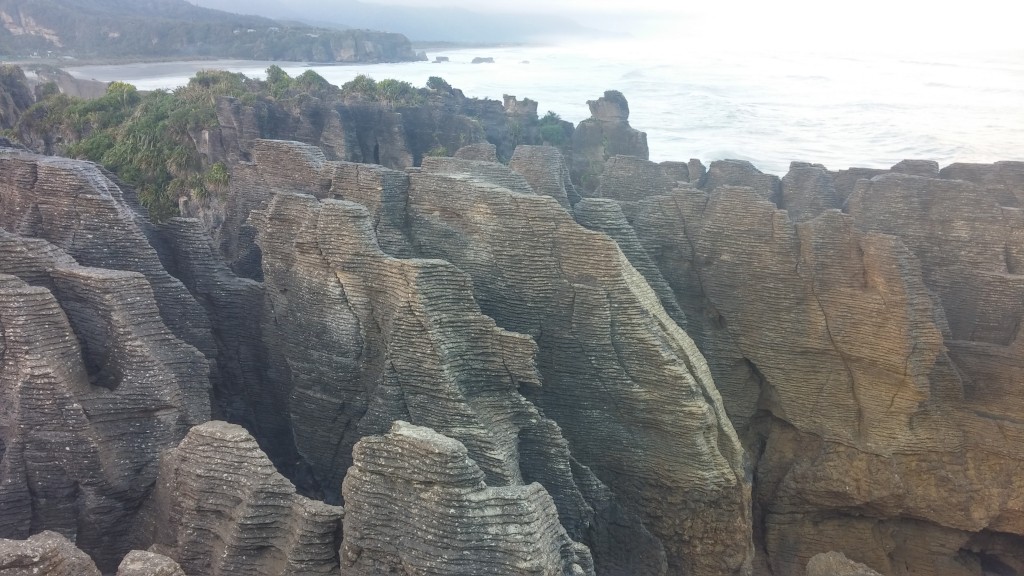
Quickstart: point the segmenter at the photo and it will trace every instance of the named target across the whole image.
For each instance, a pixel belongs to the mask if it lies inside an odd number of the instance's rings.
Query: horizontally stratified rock
[[[274,382],[269,364],[269,354],[263,340],[261,315],[257,312],[264,308],[264,286],[253,280],[236,276],[220,258],[200,222],[194,219],[173,218],[160,228],[171,255],[165,259],[168,271],[181,280],[207,312],[214,327],[218,351],[217,368],[219,373],[218,384],[213,391],[213,417],[243,425],[259,440],[261,447],[280,470],[291,478],[304,492],[317,493],[319,487],[303,482],[302,459],[296,452],[286,411],[281,410],[287,399],[287,391]]]
[[[777,574],[800,573],[811,555],[842,547],[882,573],[979,574],[984,563],[1013,565],[1021,560],[1012,543],[1021,543],[1021,486],[1007,469],[1020,461],[1018,416],[1023,412],[1011,390],[1019,387],[1021,352],[1014,327],[1020,313],[1019,278],[1012,269],[1021,245],[1019,212],[998,205],[1005,192],[983,192],[970,184],[895,174],[860,181],[847,204],[848,216],[827,208],[841,180],[824,177],[821,167],[795,164],[775,196],[770,181],[741,163],[714,163],[706,183],[711,194],[681,188],[665,196],[621,204],[641,243],[671,286],[709,363],[730,414],[759,461],[755,502],[769,567]],[[922,540],[944,543],[921,552],[912,542]],[[747,183],[750,187],[727,186],[726,181]]]
[[[249,434],[240,426],[214,421],[193,428],[178,447],[169,450],[162,456],[156,489],[139,518],[136,530],[136,545],[171,558],[188,574],[219,575],[259,574],[278,575],[335,574],[338,569],[337,547],[343,509],[298,496],[293,485],[277,472]]]
[[[539,484],[511,486],[489,486],[483,473],[461,443],[431,430],[399,421],[384,436],[368,436],[355,446],[353,467],[343,487],[347,509],[341,553],[342,575],[370,575],[387,573],[455,575],[512,574],[555,576],[581,576],[594,573],[587,548],[574,543],[559,524],[553,500]]]
[[[176,336],[199,349],[210,359],[217,356],[207,316],[181,283],[166,272],[142,229],[148,223],[132,209],[122,190],[91,163],[5,150],[0,156],[0,228],[24,236],[42,238],[61,248],[83,266],[131,271],[143,274],[152,288],[163,321]]]
[[[706,174],[699,183],[699,188],[709,193],[720,186],[745,186],[753,189],[762,197],[777,203],[779,198],[781,183],[777,176],[763,173],[748,161],[727,159],[729,160],[718,160],[711,163]]]
[[[77,548],[62,535],[49,531],[44,531],[26,540],[14,540],[0,539],[0,576],[100,576],[100,572],[89,556]]]
[[[789,171],[781,180],[781,189],[778,197],[778,207],[787,211],[789,218],[792,222],[799,222],[819,216],[827,210],[841,208],[841,203],[835,188],[834,179],[822,165],[793,162]]]
[[[608,159],[601,174],[600,183],[592,195],[599,198],[607,198],[620,201],[636,201],[646,197],[667,194],[675,185],[675,181],[667,175],[663,167],[645,159],[632,156],[615,155]]]
[[[1024,215],[1017,209],[1001,206],[998,197],[989,190],[963,181],[927,178],[897,174],[889,174],[866,180],[861,180],[847,202],[847,209],[860,229],[894,235],[900,238],[921,260],[925,280],[942,301],[954,340],[970,340],[1007,346],[1016,338],[1024,312]]]
[[[750,568],[748,497],[741,450],[705,364],[689,337],[672,321],[649,286],[608,237],[579,227],[551,197],[515,193],[482,178],[479,171],[429,173],[429,167],[411,175],[409,198],[411,237],[421,255],[448,259],[473,278],[473,289],[483,311],[505,328],[532,335],[539,345],[538,363],[545,385],[527,395],[561,427],[576,458],[589,467],[629,506],[638,511],[651,530],[665,544],[670,571],[709,574],[741,573]]]
[[[579,197],[571,181],[570,172],[560,151],[556,148],[549,146],[541,146],[521,145],[516,148],[508,167],[522,175],[536,193],[553,197],[564,207],[568,208],[570,204],[574,204],[579,201]]]
[[[687,324],[685,316],[680,307],[671,288],[664,278],[659,268],[649,256],[633,228],[627,220],[619,202],[604,198],[585,198],[574,206],[573,214],[576,221],[585,227],[605,234],[614,239],[633,266],[644,278],[657,295],[663,307],[679,326],[685,328]]]
[[[1000,205],[1010,207],[1024,207],[1024,162],[1017,162],[1005,161],[991,164],[954,163],[940,170],[940,177],[948,179],[954,179],[967,181],[985,189],[999,200]]]
[[[118,567],[117,576],[186,576],[179,565],[171,559],[165,556],[151,552],[133,550],[124,559]]]
[[[891,168],[892,172],[931,178],[935,178],[939,177],[939,166],[937,162],[930,160],[911,160],[907,159],[899,162]]]
[[[16,236],[4,235],[0,252],[0,270],[17,271],[37,280],[48,273],[53,289],[28,285],[13,276],[3,276],[0,317],[5,361],[0,374],[0,506],[0,536],[23,538],[41,529],[55,530],[71,538],[106,570],[112,569],[128,549],[129,523],[154,484],[158,453],[178,442],[190,425],[209,419],[208,367],[205,358],[194,348],[180,341],[163,325],[146,277],[136,273],[66,265],[66,256],[54,258],[58,265],[47,271],[45,256],[54,256],[56,249],[38,240],[27,240],[19,253]]]
[[[233,167],[230,191],[222,224],[209,231],[222,255],[236,274],[262,280],[259,249],[254,242],[255,230],[247,221],[250,212],[265,207],[273,194],[282,191],[311,194],[319,198],[343,198],[359,202],[370,208],[374,215],[376,229],[382,248],[395,255],[409,255],[410,249],[403,228],[407,178],[404,173],[374,165],[328,161],[323,152],[314,146],[292,141],[260,140],[253,143],[253,162],[239,164]]]
[[[530,338],[499,329],[474,304],[469,278],[449,263],[433,260],[399,260],[385,254],[376,243],[369,211],[355,203],[284,193],[276,195],[264,211],[253,214],[262,250],[270,305],[264,332],[278,344],[270,347],[277,363],[288,366],[288,411],[298,451],[307,459],[322,486],[337,486],[351,463],[351,446],[365,434],[383,434],[394,420],[401,419],[432,428],[463,443],[492,486],[520,485],[535,480],[543,483],[554,499],[559,516],[570,536],[580,541],[615,541],[618,527],[628,527],[634,548],[610,555],[611,547],[600,551],[598,560],[612,569],[658,573],[664,569],[661,548],[636,519],[620,509],[613,496],[584,466],[575,466],[558,426],[545,418],[520,393],[542,385],[534,361],[536,346]]]
[[[618,91],[611,90],[605,92],[602,98],[588,102],[592,117],[581,122],[573,133],[572,146],[573,153],[572,162],[573,181],[578,183],[586,192],[595,190],[607,159],[616,155],[634,156],[646,160],[649,156],[646,133],[635,130],[628,124],[629,108],[625,97]]]
[[[495,145],[489,142],[466,145],[455,151],[453,157],[461,159],[491,162],[498,162]]]
[[[523,194],[531,194],[535,192],[525,177],[512,168],[496,162],[485,162],[453,158],[439,157],[425,158],[421,168],[425,171],[442,174],[470,174],[475,177],[488,181],[507,189]]]

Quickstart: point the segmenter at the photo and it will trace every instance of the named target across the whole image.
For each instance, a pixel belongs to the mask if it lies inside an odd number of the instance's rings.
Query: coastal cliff
[[[590,104],[593,116],[574,131],[572,154],[512,138],[516,119],[537,119],[530,102],[480,103],[447,92],[430,106],[400,111],[364,101],[329,106],[311,100],[266,128],[259,106],[226,97],[217,102],[219,127],[204,134],[199,152],[229,166],[230,178],[219,198],[183,203],[185,215],[154,223],[143,214],[134,189],[91,163],[0,149],[0,539],[0,571],[150,574],[294,574],[795,575],[832,573],[977,576],[1024,573],[1023,407],[1018,394],[1024,369],[1024,163],[981,165],[904,161],[887,170],[839,170],[795,162],[781,179],[740,160],[653,163],[646,159],[646,138],[628,125],[625,97],[611,91]],[[437,122],[489,116],[452,157],[418,154]],[[297,138],[266,139],[268,129]]]
[[[73,59],[182,59],[229,58],[337,63],[413,61],[424,58],[413,50],[408,39],[401,34],[366,30],[345,30],[321,28],[204,8],[184,0],[150,0],[146,2],[119,0],[1,0],[0,5],[0,37],[5,54],[21,58]]]

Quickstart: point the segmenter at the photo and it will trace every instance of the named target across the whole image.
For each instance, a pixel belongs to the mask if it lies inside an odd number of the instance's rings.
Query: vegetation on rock
[[[218,124],[215,109],[217,96],[231,96],[250,101],[266,96],[262,83],[239,74],[219,71],[201,71],[185,86],[173,91],[154,91],[142,94],[133,85],[122,82],[112,82],[103,98],[91,100],[76,99],[62,94],[52,94],[33,105],[21,117],[14,132],[27,141],[34,135],[59,139],[54,150],[68,156],[100,163],[136,189],[140,201],[155,219],[163,220],[177,213],[177,199],[181,196],[205,197],[211,190],[223,189],[227,182],[227,171],[224,165],[205,166],[196,146],[199,133]],[[283,93],[291,93],[296,89],[290,86]]]
[[[320,28],[203,8],[183,0],[150,0],[146,2],[132,2],[125,0],[0,0],[0,14],[4,15],[0,29],[0,52],[7,55],[76,58],[222,58],[330,62],[358,62],[409,61],[417,58],[408,39],[399,34],[361,30],[344,30]]]

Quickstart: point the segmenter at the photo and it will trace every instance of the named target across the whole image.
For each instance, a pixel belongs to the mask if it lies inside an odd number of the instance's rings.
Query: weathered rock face
[[[495,160],[507,161],[518,144],[540,143],[536,102],[508,97],[505,102],[467,98],[459,91],[453,90],[448,93],[437,93],[421,105],[392,107],[377,102],[354,99],[326,102],[308,95],[282,103],[265,101],[248,105],[233,97],[218,97],[216,109],[218,124],[216,128],[192,134],[198,150],[211,163],[221,161],[232,163],[251,160],[256,142],[260,138],[299,141],[321,148],[327,159],[378,164],[396,170],[420,164],[424,156],[453,153],[463,147],[476,144],[494,145]]]
[[[579,123],[573,134],[572,145],[573,154],[572,161],[573,181],[579,183],[585,191],[593,191],[597,187],[607,159],[617,155],[633,156],[647,160],[649,155],[646,134],[631,128],[628,122],[629,110],[625,97],[619,91],[606,91],[603,97],[597,100],[588,102],[592,117]]]
[[[496,145],[489,143],[477,143],[460,147],[455,153],[453,157],[460,159],[481,161],[490,162],[498,162],[496,150]]]
[[[145,277],[138,273],[81,267],[48,242],[0,233],[0,271],[16,274],[35,285],[31,286],[14,276],[4,276],[0,324],[4,345],[4,363],[0,373],[0,473],[0,535],[22,539],[39,530],[54,530],[74,539],[78,546],[90,553],[104,569],[112,569],[127,550],[128,524],[153,485],[159,451],[174,445],[191,425],[209,419],[209,371],[206,359],[195,349],[175,337],[161,321],[153,293]]]
[[[397,421],[386,435],[365,437],[355,446],[353,468],[344,481],[344,491],[347,510],[341,554],[343,575],[374,575],[383,573],[472,575],[485,574],[521,574],[555,576],[580,576],[594,573],[588,548],[573,542],[559,523],[553,500],[539,484],[504,486],[487,485],[485,474],[461,443],[431,430]]]
[[[304,456],[322,486],[338,486],[352,461],[352,446],[365,435],[385,433],[393,420],[401,419],[427,426],[463,443],[492,486],[518,486],[539,480],[554,499],[559,517],[570,536],[581,542],[615,542],[620,527],[628,529],[633,550],[603,547],[597,560],[610,569],[659,574],[665,569],[662,548],[633,515],[619,508],[614,496],[585,467],[575,464],[557,425],[544,417],[520,392],[541,386],[534,360],[536,348],[531,338],[501,330],[475,306],[469,279],[446,261],[398,260],[383,253],[375,240],[370,213],[363,206],[347,201],[319,200],[310,195],[276,194],[265,210],[253,214],[262,251],[269,304],[264,333],[279,344],[271,346],[276,364],[287,366],[290,389],[287,405],[298,452]]]
[[[118,567],[117,576],[187,576],[176,562],[165,556],[155,553],[137,550],[133,550],[124,559]]]
[[[44,531],[23,541],[0,539],[0,575],[5,576],[100,576],[100,572],[89,556],[77,548],[62,535],[49,531]]]
[[[1015,320],[1020,317],[1019,278],[1012,269],[1021,245],[1019,211],[999,205],[1013,200],[1013,179],[974,168],[960,170],[988,183],[985,189],[962,182],[893,173],[857,182],[845,203],[847,215],[836,210],[854,172],[830,173],[819,166],[798,164],[778,184],[743,162],[714,162],[702,184],[707,193],[683,186],[668,194],[618,203],[639,240],[670,286],[710,366],[731,417],[757,460],[755,508],[766,555],[766,568],[777,574],[799,574],[810,555],[838,548],[883,573],[980,574],[985,566],[1019,566],[1020,527],[1021,487],[1004,467],[1020,461],[1015,420],[1022,413],[1014,398],[1022,358]],[[623,251],[646,270],[649,261],[632,249]],[[581,221],[600,229],[609,225],[580,213]],[[933,543],[926,552],[910,543],[925,540]],[[628,231],[619,230],[627,246],[636,245]]]
[[[830,552],[816,555],[808,562],[806,576],[880,576],[879,573],[862,564],[847,559],[844,554],[837,552]]]
[[[429,166],[410,176],[409,209],[413,246],[424,256],[447,259],[472,276],[474,293],[482,309],[503,327],[533,336],[539,347],[538,364],[545,385],[527,396],[560,425],[576,458],[588,466],[630,507],[637,511],[666,548],[670,572],[726,574],[748,571],[752,551],[748,537],[748,488],[740,448],[704,362],[693,343],[661,307],[654,293],[609,237],[584,230],[550,197],[515,193],[483,178],[480,171],[432,173]]]
[[[570,172],[564,158],[558,149],[550,146],[521,145],[517,147],[509,163],[509,168],[523,176],[534,193],[554,197],[563,207],[568,208],[571,204],[575,204],[581,199],[571,180]]]
[[[149,242],[143,229],[148,223],[132,210],[121,189],[112,182],[93,164],[8,150],[2,150],[0,156],[0,228],[24,236],[44,239],[62,249],[83,266],[131,271],[143,274],[152,288],[162,319],[175,335],[197,348],[212,360],[216,355],[208,320],[202,309],[181,283],[166,272],[154,248]]]
[[[157,486],[137,522],[136,545],[174,559],[187,574],[231,575],[242,574],[298,575],[303,574],[336,574],[338,569],[337,549],[342,509],[298,496],[293,485],[277,472],[250,435],[240,426],[214,421],[193,428],[178,447],[168,450],[161,459]]]

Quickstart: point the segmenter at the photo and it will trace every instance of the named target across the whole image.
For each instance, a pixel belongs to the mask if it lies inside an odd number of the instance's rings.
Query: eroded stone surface
[[[190,425],[209,419],[209,380],[206,360],[196,349],[178,340],[163,324],[145,276],[136,273],[70,266],[59,257],[60,267],[48,271],[55,291],[28,285],[13,276],[3,276],[0,317],[5,359],[0,371],[0,510],[0,534],[21,539],[41,529],[59,531],[92,555],[102,567],[112,568],[128,550],[128,525],[153,486],[159,452],[177,443]],[[2,243],[9,248],[16,240],[7,235]],[[27,277],[42,277],[42,268]],[[29,247],[40,247],[40,241],[30,241]]]
[[[1012,543],[1020,541],[1020,487],[1012,470],[1023,455],[1017,448],[1019,406],[1010,390],[1018,387],[1020,296],[1015,264],[1021,246],[1019,213],[1012,204],[1013,173],[1002,166],[956,168],[981,184],[875,171],[828,172],[819,166],[796,164],[778,186],[745,163],[715,162],[702,185],[707,192],[681,187],[666,195],[618,204],[687,316],[688,328],[707,358],[730,415],[758,462],[755,508],[767,553],[765,568],[777,574],[800,573],[811,555],[842,547],[882,573],[980,574],[984,564],[1016,566],[1021,560]],[[924,540],[945,543],[922,552],[912,542]],[[835,209],[848,193],[844,215]]]
[[[14,540],[0,539],[0,575],[5,576],[100,576],[100,572],[89,556],[77,548],[62,535],[49,531],[44,531],[26,540]]]
[[[295,487],[278,473],[251,436],[240,426],[218,421],[211,421],[191,429],[180,445],[165,452],[161,459],[159,477],[153,494],[139,518],[136,530],[136,545],[173,559],[188,574],[228,575],[255,574],[281,575],[336,574],[338,569],[337,545],[343,509],[296,495]]]
[[[602,97],[587,103],[591,112],[591,118],[581,121],[572,135],[572,167],[573,181],[579,183],[583,190],[589,192],[596,189],[603,171],[605,161],[616,155],[632,156],[646,160],[649,156],[646,133],[633,129],[628,122],[629,110],[627,101],[620,91],[608,90]]]
[[[347,510],[341,554],[342,574],[353,575],[393,573],[450,575],[519,574],[554,576],[581,576],[594,573],[588,549],[573,542],[559,523],[554,503],[541,484],[494,486],[485,481],[486,474],[473,461],[464,445],[433,430],[397,421],[384,436],[367,436],[355,446],[353,468],[343,483]]]
[[[539,480],[553,496],[560,518],[570,536],[582,542],[614,540],[616,526],[630,527],[634,549],[609,557],[603,549],[597,558],[621,569],[663,570],[661,547],[584,466],[575,466],[559,429],[520,394],[542,385],[534,360],[537,345],[528,337],[500,329],[476,307],[469,278],[449,263],[435,260],[401,260],[386,255],[375,242],[371,216],[363,206],[347,201],[319,200],[309,195],[278,194],[264,211],[253,214],[258,229],[272,316],[265,321],[268,337],[279,339],[276,362],[289,367],[291,392],[288,403],[296,445],[324,486],[339,485],[351,461],[351,447],[365,434],[383,434],[397,418],[428,426],[463,443],[492,486],[515,486]]]
[[[165,556],[151,552],[136,550],[132,550],[124,559],[119,566],[116,576],[186,576],[184,572],[176,562]]]
[[[657,297],[611,239],[578,226],[551,197],[514,193],[471,172],[434,174],[426,170],[411,175],[409,201],[412,243],[422,255],[447,259],[472,276],[474,293],[483,311],[505,328],[534,336],[539,346],[538,364],[545,385],[528,396],[562,427],[574,456],[587,465],[630,507],[637,511],[666,547],[670,571],[692,571],[704,574],[740,573],[748,569],[752,552],[748,538],[747,487],[740,448],[703,359],[692,342],[664,310]]]

